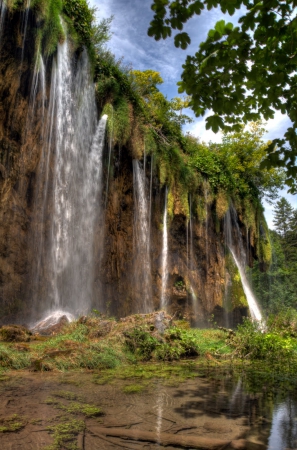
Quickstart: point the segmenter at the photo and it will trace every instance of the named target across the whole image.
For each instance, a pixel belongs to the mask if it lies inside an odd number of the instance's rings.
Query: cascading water
[[[167,305],[167,299],[166,294],[168,275],[168,241],[167,218],[167,203],[168,193],[168,189],[166,186],[165,197],[165,203],[163,221],[163,236],[162,259],[162,279],[161,302],[161,309],[166,309]]]
[[[38,263],[38,282],[45,273],[48,282],[41,309],[49,314],[57,310],[69,312],[76,315],[89,311],[92,306],[94,254],[94,227],[100,213],[102,186],[102,156],[107,116],[102,117],[97,126],[97,114],[94,85],[91,78],[88,57],[85,49],[74,67],[66,41],[58,47],[57,60],[53,67],[50,97],[45,135],[45,142],[39,172],[44,177],[43,194],[41,201],[42,219],[50,216],[50,222],[47,243],[42,238],[39,241],[41,257]]]
[[[26,0],[25,9],[24,13],[23,14],[23,18],[21,27],[22,45],[21,64],[20,66],[22,67],[24,56],[25,43],[26,39],[28,22],[29,13],[31,2],[31,0]]]
[[[262,318],[262,315],[256,300],[250,287],[246,276],[245,271],[246,256],[242,240],[242,236],[239,227],[236,212],[232,204],[229,209],[224,218],[225,240],[240,274],[242,285],[248,304],[251,316],[255,321],[261,322]],[[239,252],[236,252],[232,236],[232,232],[235,227],[238,246]]]
[[[105,203],[105,210],[106,208],[108,199],[109,187],[110,170],[111,164],[111,158],[113,147],[113,129],[111,129],[109,138],[108,149],[109,147],[108,156],[108,160],[107,179],[106,184]],[[113,124],[113,116],[111,119],[111,123]],[[112,110],[112,117],[113,115],[113,108]]]
[[[35,110],[41,105],[41,117],[43,125],[44,123],[44,119],[46,96],[46,80],[45,67],[43,59],[41,55],[37,56],[35,64],[32,82],[32,86],[30,95],[29,108],[26,127],[25,139],[27,139],[28,131],[29,133],[35,114]],[[41,134],[43,135],[43,130]]]
[[[188,268],[188,275],[190,286],[189,291],[191,298],[195,321],[197,319],[198,315],[198,301],[197,296],[193,288],[192,283],[192,272],[195,271],[194,262],[194,253],[193,234],[193,230],[192,207],[192,198],[190,194],[189,201],[189,211],[190,215],[188,224],[189,230],[189,241],[188,245],[189,249],[188,251],[189,255]]]
[[[149,223],[147,199],[145,180],[145,173],[138,160],[133,160],[133,178],[134,200],[134,277],[134,290],[139,312],[147,313],[153,310],[152,302],[151,273],[149,229]]]
[[[208,186],[206,182],[204,182],[204,186],[203,189],[204,193],[205,211],[205,245],[206,265],[206,277],[208,276],[209,256],[209,252],[208,233],[209,219],[208,215],[208,211],[209,195]]]
[[[153,179],[153,162],[154,164],[153,154],[151,157],[151,163],[150,180],[150,185],[149,202],[149,240],[151,237],[151,226],[152,208],[152,197]]]

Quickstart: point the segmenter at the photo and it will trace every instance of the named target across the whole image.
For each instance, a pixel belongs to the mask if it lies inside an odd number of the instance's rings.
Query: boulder
[[[56,323],[53,323],[50,321],[48,319],[38,323],[32,330],[32,332],[43,336],[48,336],[60,333],[63,329],[65,325],[69,324],[70,322],[66,315],[62,315],[61,317],[57,319]]]

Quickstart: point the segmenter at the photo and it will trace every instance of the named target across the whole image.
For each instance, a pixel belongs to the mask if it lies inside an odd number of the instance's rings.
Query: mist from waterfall
[[[133,159],[133,180],[134,202],[134,291],[135,299],[137,304],[138,312],[146,313],[151,312],[153,308],[152,301],[152,286],[151,273],[150,250],[149,227],[149,208],[147,203],[146,180],[144,169],[142,167],[140,161]]]
[[[247,300],[250,312],[252,319],[261,322],[262,318],[261,312],[254,295],[249,284],[245,271],[245,266],[247,258],[243,244],[242,237],[239,227],[238,223],[237,214],[232,204],[225,216],[224,221],[225,241],[230,251],[234,261],[239,271],[241,279],[243,289]],[[237,247],[239,251],[236,252],[236,247],[234,244],[234,240],[232,234],[235,228],[236,231]]]
[[[163,219],[163,223],[162,256],[162,276],[161,299],[161,309],[166,309],[167,305],[167,298],[166,293],[168,277],[168,241],[167,218],[167,205],[168,193],[168,189],[166,186],[165,197],[165,202]]]
[[[48,112],[46,120],[44,145],[39,168],[39,175],[43,180],[43,193],[36,205],[40,210],[41,228],[48,220],[47,238],[40,237],[38,243],[40,248],[35,250],[41,255],[37,265],[38,272],[36,283],[40,282],[41,278],[46,277],[47,283],[43,298],[38,300],[42,303],[42,311],[49,313],[57,310],[69,312],[76,316],[90,310],[93,298],[94,266],[94,241],[95,225],[101,212],[102,180],[102,157],[107,116],[104,116],[97,124],[97,111],[95,99],[95,89],[92,79],[89,61],[86,49],[82,52],[75,66],[71,58],[67,40],[58,46],[57,57],[53,64]],[[38,234],[43,235],[44,229]]]

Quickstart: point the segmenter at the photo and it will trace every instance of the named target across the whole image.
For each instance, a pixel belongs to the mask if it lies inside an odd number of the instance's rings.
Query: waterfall
[[[46,76],[45,71],[45,67],[42,56],[38,55],[35,63],[33,75],[32,84],[29,103],[29,107],[27,121],[26,126],[25,139],[27,139],[28,133],[30,131],[31,127],[35,114],[35,110],[41,105],[42,114],[41,119],[44,125],[44,119],[46,96],[46,84],[45,80]],[[40,117],[37,118],[40,120]],[[41,134],[43,135],[43,131]]]
[[[236,212],[232,204],[225,216],[224,221],[225,237],[226,243],[231,253],[235,263],[239,271],[241,279],[243,289],[247,300],[250,312],[252,319],[260,322],[263,318],[256,300],[250,287],[246,275],[245,270],[246,256],[242,240],[242,236],[239,227]],[[235,226],[237,243],[238,244],[239,252],[236,253],[232,232],[233,231],[232,224]]]
[[[112,119],[111,117],[112,128],[110,132],[108,149],[109,147],[108,156],[108,162],[107,179],[106,184],[105,203],[105,210],[106,208],[108,199],[109,187],[110,169],[111,161],[111,157],[113,146],[113,122],[114,124],[113,115],[113,108],[112,110]]]
[[[161,309],[166,309],[167,303],[166,291],[167,287],[168,273],[168,242],[167,219],[167,205],[168,189],[166,186],[165,197],[165,203],[163,221],[163,236],[162,259],[162,279],[161,302]]]
[[[198,317],[199,311],[198,299],[196,294],[193,288],[191,279],[193,279],[192,274],[192,273],[195,269],[194,264],[194,253],[193,234],[193,230],[192,207],[192,198],[190,193],[189,200],[189,211],[190,215],[189,220],[189,255],[189,261],[188,276],[190,285],[189,288],[192,304],[193,311],[195,320],[194,322],[196,322]]]
[[[205,245],[206,265],[206,280],[208,277],[209,255],[208,233],[209,220],[208,215],[208,204],[209,200],[208,195],[209,197],[208,187],[205,181],[203,189],[204,193],[205,211],[206,216],[205,219]]]
[[[22,45],[21,61],[20,68],[22,68],[23,61],[24,55],[25,42],[27,33],[27,29],[29,12],[30,8],[31,0],[26,0],[25,10],[23,14],[23,18],[21,27]]]
[[[1,43],[1,39],[3,28],[4,23],[6,14],[7,8],[5,0],[0,0],[0,45]],[[1,44],[0,47],[1,49]]]
[[[94,273],[94,243],[95,225],[100,215],[102,188],[102,157],[107,116],[104,116],[97,125],[97,111],[95,99],[95,89],[92,80],[89,62],[86,50],[82,52],[75,66],[71,59],[67,41],[58,46],[57,59],[53,65],[48,113],[45,128],[45,136],[42,156],[39,169],[39,176],[43,178],[43,194],[36,203],[36,207],[41,209],[42,224],[50,223],[40,234],[46,234],[46,238],[40,237],[38,243],[40,247],[37,251],[42,255],[37,263],[39,283],[44,276],[47,282],[46,289],[43,288],[43,298],[39,300],[42,304],[42,312],[66,311],[76,315],[89,311],[92,305]]]
[[[152,302],[151,279],[151,274],[149,228],[149,222],[145,178],[145,173],[138,160],[133,160],[133,179],[134,201],[134,274],[135,278],[134,283],[136,300],[138,304],[138,311],[146,313],[151,312],[153,307]]]
[[[151,228],[152,210],[152,196],[153,178],[153,154],[151,157],[151,164],[150,179],[149,198],[149,247],[150,249],[151,233]]]

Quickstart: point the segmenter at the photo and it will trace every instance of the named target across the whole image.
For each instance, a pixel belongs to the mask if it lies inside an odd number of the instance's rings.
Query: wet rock
[[[161,335],[164,334],[165,330],[171,325],[171,317],[166,314],[164,311],[159,311],[161,312],[156,313],[155,318],[155,324],[154,322],[155,327]]]
[[[31,340],[32,333],[26,328],[22,326],[18,325],[5,325],[0,328],[0,340],[7,342],[27,342]]]
[[[70,323],[70,322],[66,315],[62,315],[59,319],[58,317],[56,324],[51,322],[47,319],[38,323],[32,330],[33,333],[39,334],[43,336],[48,336],[52,335],[57,334],[63,331],[64,326]]]

